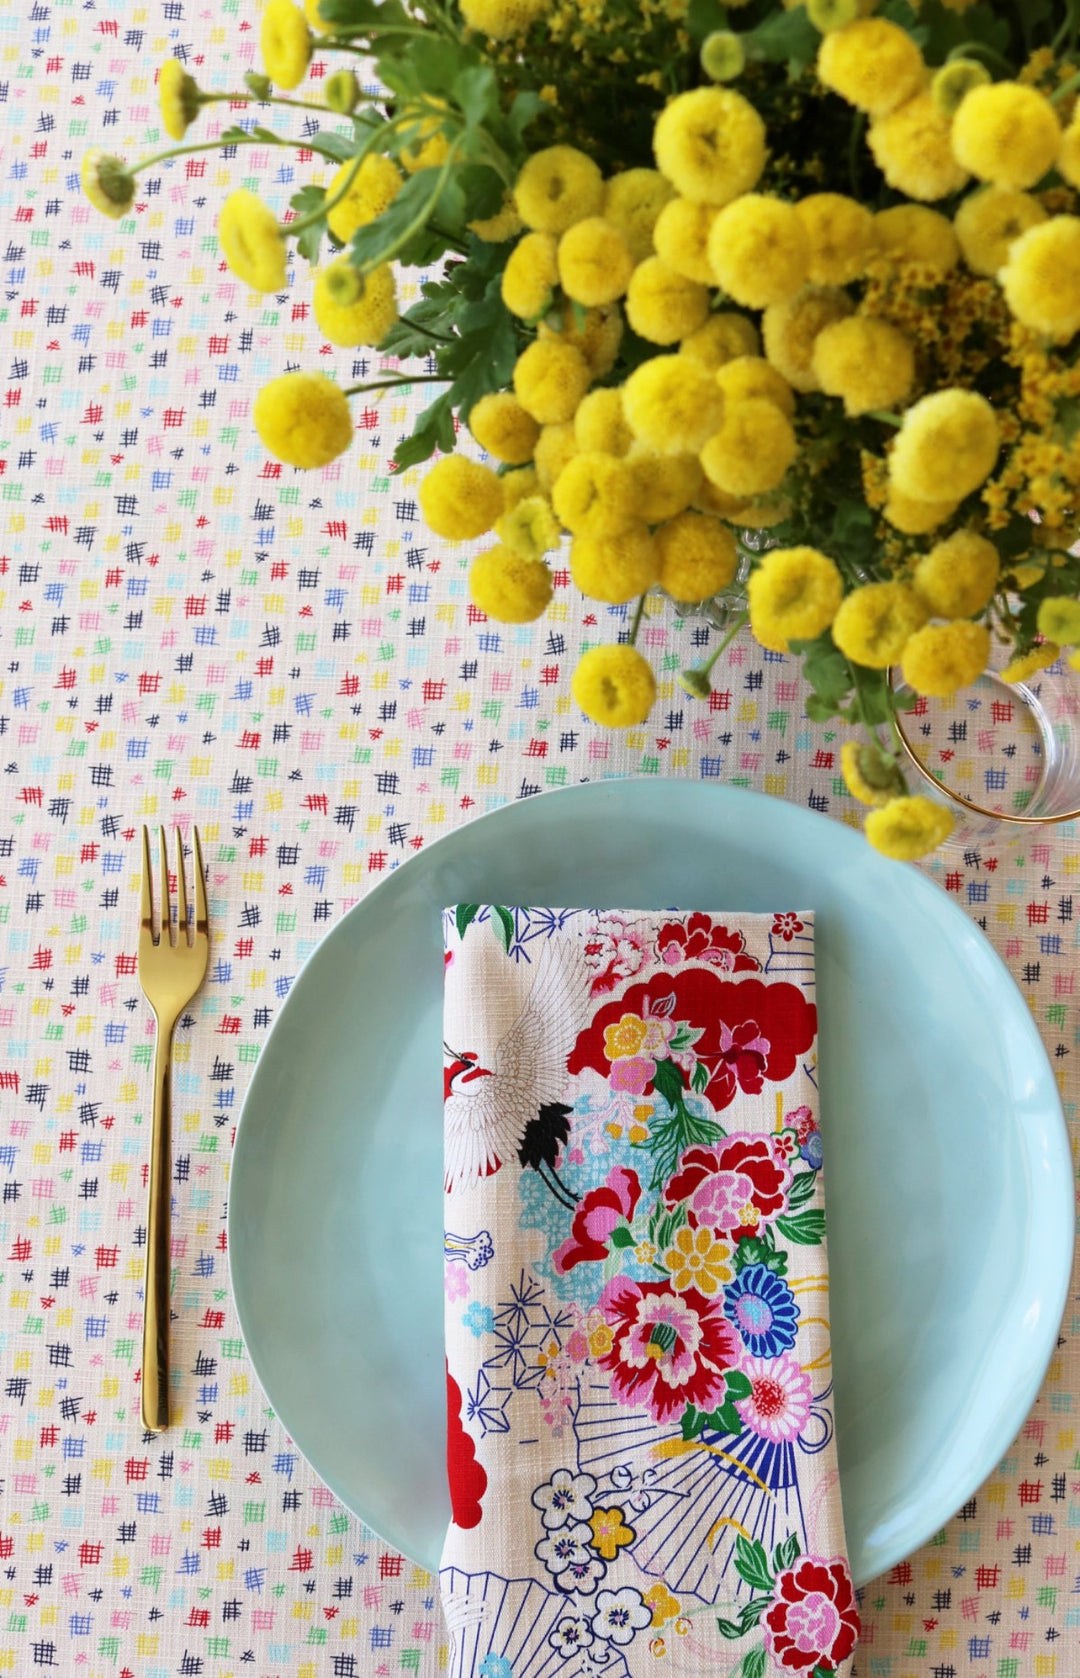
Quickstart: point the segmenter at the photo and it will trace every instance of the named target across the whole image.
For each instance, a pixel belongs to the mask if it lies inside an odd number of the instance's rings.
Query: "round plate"
[[[462,900],[527,905],[816,911],[822,1124],[825,1134],[837,1439],[851,1567],[858,1583],[876,1576],[926,1541],[990,1473],[1028,1414],[1053,1350],[1070,1278],[1074,1224],[1071,1156],[1053,1073],[1024,999],[984,936],[938,887],[916,870],[885,861],[846,827],[774,798],[708,784],[652,779],[593,782],[504,807],[441,839],[385,878],[333,928],[301,971],[266,1041],[244,1105],[232,1170],[228,1236],[234,1293],[245,1340],[269,1400],[296,1443],[335,1494],[392,1545],[435,1570],[447,1521],[441,1216],[442,908]]]

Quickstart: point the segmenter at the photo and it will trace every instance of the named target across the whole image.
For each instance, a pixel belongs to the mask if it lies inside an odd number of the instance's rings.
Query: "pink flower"
[[[638,1096],[643,1094],[653,1075],[655,1062],[641,1055],[613,1061],[609,1081],[612,1089]]]
[[[734,1364],[738,1350],[737,1334],[724,1316],[722,1299],[710,1301],[693,1289],[677,1295],[667,1283],[639,1283],[620,1275],[607,1284],[597,1303],[615,1334],[611,1350],[597,1360],[611,1375],[612,1392],[617,1401],[628,1406],[644,1405],[658,1422],[672,1420],[691,1404],[706,1412],[721,1402],[725,1386],[724,1372]]]
[[[763,1614],[766,1646],[781,1670],[801,1678],[807,1678],[818,1667],[831,1674],[851,1655],[859,1638],[861,1627],[848,1566],[844,1557],[799,1556],[791,1568],[780,1572],[773,1585],[774,1600]]]
[[[468,1276],[463,1265],[457,1263],[452,1263],[445,1266],[444,1271],[444,1290],[447,1300],[455,1301],[464,1297],[468,1291]]]
[[[783,1353],[773,1358],[745,1358],[740,1366],[751,1382],[751,1394],[735,1404],[745,1424],[754,1432],[773,1443],[783,1443],[798,1437],[810,1416],[812,1393],[810,1378],[793,1356]]]
[[[734,1132],[710,1148],[698,1146],[685,1150],[678,1170],[665,1187],[664,1198],[670,1205],[688,1199],[691,1222],[730,1234],[736,1240],[757,1235],[761,1223],[770,1222],[783,1211],[793,1175],[786,1163],[776,1158],[768,1136]]]
[[[607,1239],[620,1223],[631,1219],[641,1194],[641,1185],[636,1173],[628,1168],[616,1167],[610,1173],[605,1184],[587,1192],[575,1213],[570,1237],[553,1253],[554,1268],[560,1274],[565,1274],[579,1262],[603,1260],[608,1254]]]
[[[657,953],[665,966],[675,966],[684,961],[699,961],[723,971],[734,972],[760,970],[760,961],[745,953],[745,938],[741,932],[731,930],[702,913],[693,913],[684,924],[678,921],[666,923],[657,936]]]

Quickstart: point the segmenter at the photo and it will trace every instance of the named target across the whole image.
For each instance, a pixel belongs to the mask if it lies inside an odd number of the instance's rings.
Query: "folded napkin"
[[[440,1567],[454,1678],[565,1678],[673,1673],[822,1678],[845,1669],[860,1628],[846,1555],[835,1453],[817,1079],[812,916],[540,910],[464,905],[447,912],[444,1067],[448,1463],[453,1515]]]

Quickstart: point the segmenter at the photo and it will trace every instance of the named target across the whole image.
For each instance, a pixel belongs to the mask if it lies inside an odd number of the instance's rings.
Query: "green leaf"
[[[740,1533],[736,1538],[735,1553],[735,1567],[742,1578],[753,1588],[772,1592],[773,1576],[770,1570],[766,1551],[759,1541],[749,1540]]]
[[[319,130],[309,136],[304,135],[303,144],[322,151],[331,153],[342,161],[353,159],[357,149],[355,138],[342,135],[332,131]]]
[[[490,65],[479,65],[462,71],[455,78],[451,90],[454,101],[462,111],[468,129],[480,128],[490,118],[499,116],[500,112],[498,82],[494,71]]]
[[[419,415],[413,432],[395,447],[392,471],[396,474],[427,459],[438,449],[448,453],[453,451],[455,444],[454,415],[449,392],[444,392]]]
[[[805,700],[805,713],[810,720],[817,722],[825,722],[840,712],[841,708],[839,704],[834,701],[825,699],[819,694],[811,693]]]
[[[826,630],[822,635],[814,640],[795,640],[790,643],[792,651],[802,658],[803,675],[823,701],[837,704],[845,698],[851,690],[852,680],[850,668],[846,659],[833,642],[830,632]]]
[[[464,207],[460,224],[451,223],[452,228],[459,226],[463,232],[468,222],[485,219],[498,213],[502,207],[505,195],[504,183],[494,168],[484,163],[466,162],[456,166],[452,177],[462,193]],[[442,203],[440,199],[439,211],[441,220]]]
[[[771,1242],[761,1238],[751,1237],[740,1241],[737,1245],[733,1262],[737,1274],[751,1264],[762,1264],[777,1276],[784,1276],[788,1267],[785,1253],[776,1251]]]
[[[814,1196],[818,1174],[813,1170],[797,1174],[794,1178],[788,1193],[788,1204],[790,1208],[797,1209]]]
[[[985,2],[969,8],[961,15],[945,7],[940,0],[924,0],[919,9],[919,27],[925,34],[923,49],[928,64],[935,66],[944,62],[950,51],[969,42],[985,44],[997,52],[1007,56],[1010,48],[1011,33],[1008,21],[997,16],[993,7]]]
[[[775,1548],[773,1559],[773,1566],[776,1573],[789,1569],[801,1552],[797,1534],[791,1533]]]
[[[749,1378],[741,1371],[736,1369],[730,1369],[725,1372],[725,1403],[741,1400],[749,1397],[752,1391],[752,1384]]]
[[[815,58],[822,37],[809,20],[804,6],[800,5],[789,11],[774,13],[742,38],[748,59],[757,59],[775,63],[786,63],[800,70]]]
[[[318,261],[319,252],[323,236],[327,229],[325,221],[320,220],[306,227],[296,238],[297,252],[313,265]]]
[[[757,1625],[760,1619],[770,1604],[771,1598],[766,1596],[753,1599],[744,1605],[740,1618],[745,1631]]]
[[[611,1232],[610,1241],[613,1248],[629,1248],[636,1244],[632,1231],[626,1225],[619,1225]]]
[[[702,1430],[705,1420],[704,1416],[692,1405],[688,1405],[684,1411],[680,1422],[683,1440],[688,1441],[696,1437]]]
[[[682,1203],[671,1209],[667,1209],[662,1201],[657,1201],[650,1216],[649,1227],[649,1238],[661,1254],[667,1251],[675,1235],[688,1221],[686,1205]]]
[[[681,1102],[684,1089],[683,1075],[679,1066],[667,1057],[656,1062],[653,1080],[655,1089],[670,1105],[675,1106]]]
[[[746,1652],[742,1660],[740,1672],[740,1678],[763,1678],[766,1668],[766,1650],[763,1644]]]
[[[493,918],[497,918],[499,925],[501,939],[508,954],[514,936],[514,919],[509,909],[495,904],[492,908]]]
[[[717,1626],[722,1636],[727,1639],[732,1640],[739,1638],[743,1635],[743,1628],[740,1622],[717,1618]]]
[[[728,29],[727,13],[718,0],[691,0],[685,21],[685,25],[692,39],[699,45],[713,32]]]
[[[732,1403],[726,1402],[709,1413],[703,1419],[704,1425],[719,1434],[738,1434],[743,1430],[744,1422]]]
[[[390,206],[373,221],[358,229],[351,241],[351,257],[357,268],[371,266],[383,260],[432,198],[433,190],[440,174],[439,170],[424,167],[408,179]]]
[[[776,1219],[776,1228],[791,1242],[804,1245],[818,1244],[823,1241],[826,1233],[825,1214],[822,1209],[812,1209],[791,1217],[782,1215]]]
[[[456,906],[455,917],[456,928],[459,938],[463,938],[466,930],[478,913],[479,904],[460,904]]]
[[[695,1066],[691,1079],[691,1087],[694,1092],[700,1094],[704,1093],[709,1083],[709,1071],[704,1062],[698,1062]]]
[[[319,10],[324,21],[339,26],[339,32],[352,31],[371,32],[379,26],[386,27],[392,24],[402,24],[410,21],[398,0],[319,0]]]
[[[299,189],[289,200],[290,206],[301,216],[305,216],[320,208],[325,201],[327,193],[324,187],[309,184]]]
[[[508,123],[513,137],[520,141],[526,129],[541,111],[550,108],[538,94],[530,91],[521,91],[515,97],[509,110]]]

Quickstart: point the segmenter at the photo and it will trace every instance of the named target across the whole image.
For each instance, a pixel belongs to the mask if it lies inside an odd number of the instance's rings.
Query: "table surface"
[[[666,681],[652,727],[613,738],[583,724],[567,694],[584,620],[566,581],[543,624],[506,630],[469,611],[461,552],[429,538],[416,518],[415,474],[392,480],[388,466],[415,402],[406,396],[358,412],[359,438],[346,459],[306,477],[268,462],[248,421],[253,391],[291,363],[370,375],[372,357],[322,347],[311,325],[305,264],[288,298],[255,297],[222,269],[212,232],[225,187],[248,183],[280,208],[311,170],[297,154],[252,148],[230,162],[194,155],[142,176],[133,220],[109,224],[79,198],[78,160],[93,143],[132,157],[158,147],[155,66],[177,52],[207,85],[234,87],[257,60],[257,10],[250,0],[164,0],[84,8],[69,0],[9,0],[0,23],[0,190],[7,233],[0,317],[0,560],[4,795],[0,803],[0,1331],[0,1671],[62,1670],[114,1677],[435,1674],[446,1657],[435,1580],[368,1533],[318,1482],[276,1420],[252,1373],[228,1294],[225,1210],[235,1124],[258,1050],[299,966],[331,923],[375,882],[440,833],[507,800],[597,775],[718,776],[856,820],[837,775],[837,740],[804,722],[794,667],[739,640],[718,665],[718,690],[708,707],[684,701],[672,678],[709,640],[667,613],[646,623],[643,643]],[[1074,1282],[1057,1352],[1034,1411],[996,1472],[934,1542],[864,1592],[863,1678],[1075,1678],[1080,1632],[1080,1308]],[[158,1439],[141,1433],[138,1400],[152,1025],[137,984],[135,947],[141,823],[199,823],[208,859],[215,942],[207,985],[176,1037],[172,1430]],[[1070,1122],[1078,1093],[1075,915],[1080,837],[1050,829],[1026,849],[934,863],[941,885],[978,919],[1020,983],[1055,1061]],[[218,105],[217,130],[240,114]]]

